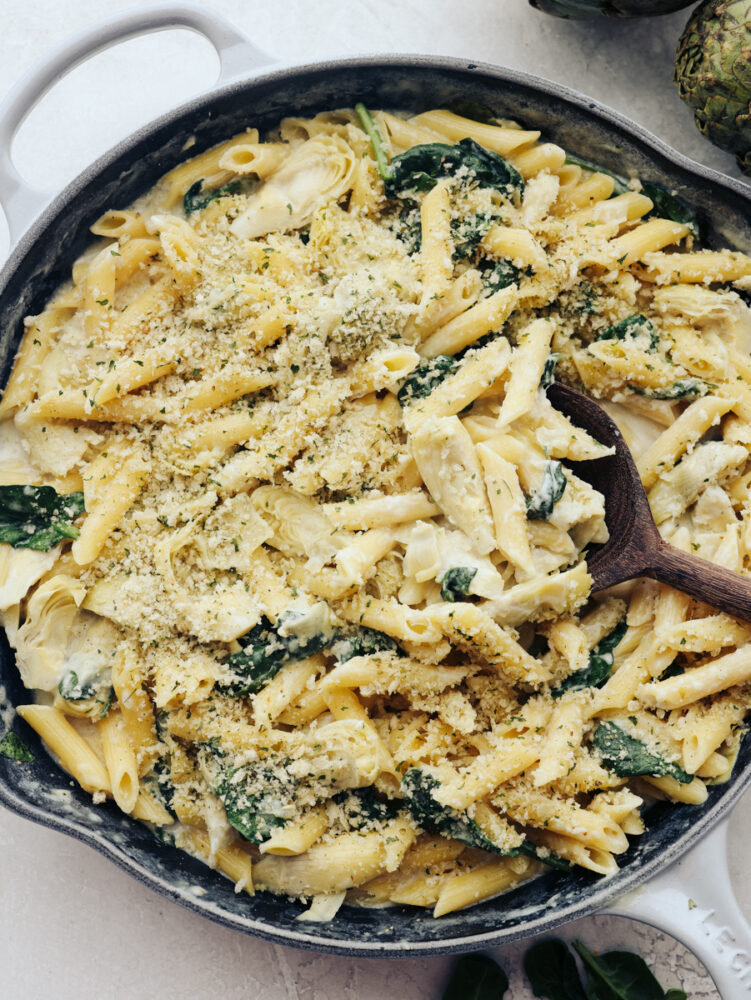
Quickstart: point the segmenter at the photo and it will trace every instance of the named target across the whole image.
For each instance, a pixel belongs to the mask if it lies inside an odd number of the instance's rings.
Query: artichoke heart
[[[682,100],[693,109],[696,124],[701,133],[717,146],[735,154],[740,168],[747,173],[751,171],[751,2],[747,0],[713,0],[700,4],[693,13],[679,41],[675,63],[674,80]]]
[[[352,188],[358,159],[352,149],[340,136],[316,136],[300,145],[274,174],[270,176],[262,187],[249,197],[247,209],[232,223],[232,230],[241,238],[254,239],[275,231],[297,229],[309,223],[317,209],[340,199]]]

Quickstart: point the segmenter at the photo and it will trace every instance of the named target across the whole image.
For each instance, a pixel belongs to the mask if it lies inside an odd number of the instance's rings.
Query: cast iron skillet
[[[563,922],[592,913],[651,878],[649,889],[614,908],[657,924],[686,939],[707,963],[714,959],[714,977],[728,998],[744,984],[750,932],[734,901],[723,858],[708,858],[707,850],[724,855],[725,822],[731,808],[751,780],[751,739],[742,748],[732,781],[712,789],[704,806],[655,806],[648,819],[649,830],[620,858],[621,872],[606,880],[582,872],[566,875],[552,871],[499,898],[435,921],[424,911],[403,907],[380,909],[343,908],[330,924],[296,923],[302,906],[265,894],[236,896],[229,881],[173,848],[160,844],[144,826],[125,817],[111,804],[96,807],[51,760],[32,731],[18,719],[13,726],[37,755],[33,765],[0,759],[0,801],[18,813],[87,842],[149,886],[220,923],[276,941],[334,953],[392,956],[445,953],[484,948],[548,930]],[[26,314],[39,312],[58,283],[68,277],[72,262],[90,241],[88,227],[105,208],[125,207],[180,161],[252,125],[266,130],[287,115],[310,116],[321,110],[354,105],[360,99],[369,106],[418,111],[472,101],[544,132],[544,136],[606,167],[666,184],[702,211],[709,243],[751,250],[751,189],[692,163],[628,120],[558,85],[517,72],[445,58],[390,56],[363,58],[272,71],[226,84],[158,119],[102,157],[53,200],[18,243],[0,277],[0,379],[7,380]],[[154,8],[110,22],[61,52],[0,111],[0,194],[15,228],[32,200],[1,148],[22,117],[23,102],[31,103],[65,67],[116,39],[167,25],[183,24],[208,34],[219,50],[226,70],[252,69],[264,59],[227,24],[194,7]],[[12,705],[26,699],[5,638],[0,648],[0,680]],[[722,962],[711,944],[712,935],[739,942]],[[716,831],[686,860],[672,865],[714,826]],[[729,926],[712,913],[723,908]],[[698,905],[695,911],[686,903],[689,893]],[[668,874],[652,877],[672,864]]]

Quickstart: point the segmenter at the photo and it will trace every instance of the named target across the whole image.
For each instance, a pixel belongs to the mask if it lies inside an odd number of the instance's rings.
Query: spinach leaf
[[[524,969],[535,996],[552,1000],[587,1000],[581,982],[575,960],[565,943],[558,939],[546,939],[530,947],[524,957]]]
[[[0,741],[0,755],[8,759],[20,762],[32,762],[36,759],[26,745],[16,733],[9,730]]]
[[[149,782],[150,791],[163,807],[176,818],[174,810],[174,786],[171,779],[171,769],[165,758],[159,757],[153,767]]]
[[[458,99],[445,106],[448,110],[457,115],[478,122],[485,124],[498,124],[496,113],[490,107],[470,99]]]
[[[477,572],[476,567],[455,567],[448,570],[443,577],[441,584],[441,596],[444,601],[454,602],[460,600],[468,595],[471,583]]]
[[[550,851],[541,852],[539,848],[529,840],[525,840],[518,848],[518,854],[524,855],[533,858],[554,869],[560,871],[570,872],[572,867],[571,863]]]
[[[383,141],[379,131],[373,119],[365,105],[360,101],[355,106],[355,111],[359,118],[363,128],[370,140],[378,170],[381,177],[385,181],[391,177],[391,172],[383,146]]]
[[[401,653],[399,646],[393,638],[385,634],[369,628],[362,626],[353,631],[339,635],[333,643],[331,649],[338,662],[343,663],[357,656],[368,655],[382,651]]]
[[[659,337],[651,321],[642,314],[635,314],[619,321],[600,333],[594,340],[598,341],[611,339],[624,340],[635,340],[642,334],[648,334],[650,343],[649,348],[650,352],[656,350],[659,344]]]
[[[493,959],[483,955],[468,955],[460,958],[457,962],[444,992],[442,1000],[502,1000],[509,986],[508,978],[502,968]]]
[[[269,839],[275,830],[286,823],[291,814],[290,809],[293,799],[295,782],[284,764],[264,762],[228,771],[214,790],[224,805],[228,822],[245,839],[252,843],[259,844]]]
[[[414,255],[420,251],[422,243],[422,231],[419,207],[414,206],[407,208],[408,203],[404,203],[405,207],[390,225],[390,227],[396,236],[405,246],[409,255]]]
[[[417,768],[410,768],[402,779],[401,785],[407,807],[417,821],[424,829],[465,843],[470,846],[497,853],[502,853],[484,834],[476,822],[464,813],[442,805],[433,796],[433,790],[440,785],[439,780]]]
[[[519,284],[521,277],[525,272],[514,265],[511,261],[504,258],[496,262],[493,267],[484,271],[482,275],[483,283],[488,292],[494,293],[513,284]]]
[[[418,366],[404,381],[397,394],[398,401],[403,407],[410,404],[417,399],[427,397],[432,391],[439,384],[459,367],[460,362],[449,355],[436,355],[435,357]]]
[[[409,197],[431,190],[440,178],[453,177],[461,174],[483,186],[494,188],[510,196],[524,191],[524,182],[521,174],[500,155],[483,147],[473,140],[466,137],[454,145],[433,143],[415,146],[393,158],[389,166],[389,176],[384,178],[387,196],[396,198]]]
[[[591,953],[581,941],[577,940],[573,946],[581,957],[588,971],[587,996],[595,1000],[666,1000],[666,994],[641,957],[630,952],[614,951],[596,956]],[[680,990],[670,990],[676,1000],[686,1000],[686,994]]]
[[[668,776],[683,784],[687,784],[694,780],[692,776],[678,766],[651,752],[644,743],[627,733],[613,721],[600,722],[592,741],[600,754],[604,765],[621,777],[646,775],[655,777]]]
[[[684,399],[694,399],[705,396],[712,389],[717,388],[700,379],[692,377],[678,380],[669,386],[652,388],[645,388],[637,386],[631,386],[633,391],[648,398],[667,400]]]
[[[16,548],[28,548],[45,552],[65,538],[76,539],[80,533],[73,523],[85,510],[83,493],[58,494],[51,486],[9,485],[0,487],[0,542],[5,542]]]
[[[384,801],[378,798],[372,785],[366,787],[349,790],[337,793],[332,800],[340,805],[351,828],[356,830],[374,822],[380,823],[393,817],[398,810],[398,805],[390,800]]]
[[[696,211],[689,205],[669,191],[663,186],[654,182],[642,182],[642,193],[651,199],[654,206],[644,218],[657,217],[666,218],[688,226],[696,239],[701,239],[701,228]]]
[[[544,364],[542,375],[540,381],[540,388],[545,389],[552,385],[555,380],[555,375],[557,363],[564,355],[557,353],[550,353]]]
[[[274,677],[285,663],[309,657],[329,646],[334,640],[334,633],[318,633],[304,639],[294,634],[282,635],[280,630],[290,618],[280,618],[277,628],[266,618],[238,640],[243,649],[230,655],[223,663],[228,677],[217,684],[218,689],[223,693],[233,697],[257,693]]]
[[[539,489],[531,496],[526,499],[527,511],[526,517],[531,520],[541,519],[546,520],[552,515],[554,506],[561,498],[565,491],[567,480],[561,461],[556,460],[545,460],[543,480]]]
[[[74,702],[93,701],[101,706],[100,716],[104,718],[108,713],[114,697],[114,691],[111,681],[111,672],[106,670],[86,679],[80,678],[76,670],[69,670],[62,677],[58,685],[58,690],[61,697],[67,701]]]
[[[495,220],[494,216],[482,212],[469,215],[452,221],[450,227],[454,245],[454,259],[464,259],[473,255],[481,241],[485,236]]]
[[[578,166],[587,171],[601,173],[611,177],[615,183],[613,194],[618,195],[628,192],[630,189],[622,177],[594,162],[587,159],[570,154],[567,154],[565,163]]]
[[[205,208],[213,201],[223,197],[239,194],[249,194],[257,187],[257,181],[251,177],[243,177],[231,181],[224,185],[208,193],[203,193],[204,178],[197,180],[186,192],[183,199],[184,214],[188,215]]]
[[[625,618],[606,636],[592,649],[590,653],[588,666],[571,674],[556,688],[551,691],[551,695],[555,698],[559,697],[567,691],[573,691],[591,687],[601,687],[609,677],[614,663],[614,651],[627,631],[627,624]]]
[[[417,821],[424,829],[501,856],[515,857],[521,854],[535,858],[552,867],[567,871],[571,868],[568,863],[554,855],[539,856],[537,846],[527,841],[510,850],[496,845],[484,834],[478,824],[465,813],[443,805],[434,798],[433,791],[441,784],[437,779],[418,768],[411,768],[405,773],[401,784],[405,805]]]

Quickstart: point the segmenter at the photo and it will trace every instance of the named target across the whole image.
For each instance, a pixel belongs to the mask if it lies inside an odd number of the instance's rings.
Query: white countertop
[[[6,1000],[71,1000],[83,997],[124,1000],[165,995],[172,1000],[219,997],[223,1000],[438,1000],[452,960],[440,958],[389,962],[322,956],[265,943],[215,925],[157,896],[86,846],[0,810],[0,995]],[[520,0],[226,0],[203,0],[202,6],[220,11],[273,57],[302,63],[352,53],[408,51],[459,56],[527,70],[573,87],[620,110],[697,160],[739,177],[734,161],[701,138],[671,84],[673,50],[688,13],[637,22],[565,22],[538,14]],[[211,86],[218,62],[207,43],[184,30],[132,42],[95,59],[67,77],[26,122],[14,145],[16,161],[31,182],[53,193],[98,154],[154,115]],[[0,97],[62,39],[113,13],[142,5],[128,0],[4,0],[0,60]],[[633,948],[647,959],[665,987],[683,985],[692,1000],[717,1000],[718,995],[702,967],[682,945],[646,926],[622,918],[594,917],[567,926],[561,936],[582,938],[592,949]],[[732,820],[730,867],[741,906],[751,919],[751,866],[742,840],[751,820],[751,795],[747,795]],[[532,1000],[519,969],[526,943],[504,949],[500,956],[511,977],[510,1000]],[[0,223],[0,262],[7,247]]]

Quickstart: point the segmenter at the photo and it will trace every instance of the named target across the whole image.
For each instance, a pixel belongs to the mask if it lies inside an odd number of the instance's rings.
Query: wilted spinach
[[[641,776],[646,775],[655,777],[668,776],[683,784],[689,784],[694,777],[675,764],[668,761],[654,753],[641,741],[626,732],[614,722],[606,721],[599,724],[594,736],[593,743],[600,754],[604,765],[620,777]]]
[[[526,517],[531,520],[541,519],[545,520],[549,519],[553,512],[554,506],[561,498],[565,491],[567,480],[561,461],[556,460],[545,460],[543,480],[539,489],[532,495],[526,499],[527,510]]]
[[[701,239],[701,226],[696,212],[692,207],[657,183],[656,182],[642,182],[641,192],[652,200],[654,206],[644,218],[659,217],[668,219],[688,226],[695,239]]]
[[[524,193],[524,182],[520,173],[500,155],[483,147],[473,140],[466,138],[453,145],[442,143],[432,143],[414,146],[392,159],[384,180],[387,196],[395,198],[408,197],[431,190],[440,179],[460,176],[484,186],[490,187],[510,196]]]
[[[427,397],[446,377],[454,372],[459,366],[460,362],[455,357],[440,354],[423,363],[413,370],[402,384],[397,394],[397,399],[403,407],[410,404],[417,399]]]
[[[331,651],[336,658],[338,662],[345,662],[357,656],[370,655],[374,653],[383,651],[401,653],[398,645],[393,638],[381,632],[362,626],[342,634],[340,633],[332,644]]]
[[[203,193],[204,178],[197,180],[186,192],[183,199],[184,214],[188,215],[205,208],[213,201],[223,197],[241,194],[250,194],[258,184],[253,177],[243,177],[231,181],[226,184],[207,193]]]
[[[591,687],[601,687],[609,677],[614,663],[614,651],[627,631],[627,624],[624,618],[613,631],[603,638],[590,652],[588,666],[571,674],[556,688],[551,691],[551,695],[555,698],[559,697],[567,691],[573,691]]]
[[[76,539],[80,533],[73,523],[85,510],[83,493],[58,494],[51,486],[15,485],[0,486],[0,542],[5,542],[16,548],[28,548],[45,552],[64,539]]]
[[[291,660],[304,659],[324,649],[334,641],[334,633],[318,633],[304,639],[294,635],[282,635],[279,630],[283,623],[276,627],[264,617],[261,622],[238,640],[243,649],[230,655],[223,663],[227,676],[216,685],[223,693],[233,697],[257,693],[276,675],[283,665]]]
[[[32,762],[36,759],[26,745],[16,733],[9,731],[0,740],[0,756],[20,762]]]
[[[666,400],[687,399],[695,399],[707,395],[709,391],[715,387],[698,378],[691,377],[682,379],[664,387],[645,388],[638,386],[631,386],[634,392],[649,398]]]
[[[649,338],[649,351],[655,351],[659,344],[659,337],[651,321],[642,314],[635,314],[619,321],[597,335],[596,341],[612,339],[623,340],[635,340],[642,334],[647,334]]]
[[[454,602],[460,600],[468,595],[470,585],[477,572],[476,567],[455,567],[448,570],[443,577],[441,584],[441,596],[444,601]]]

